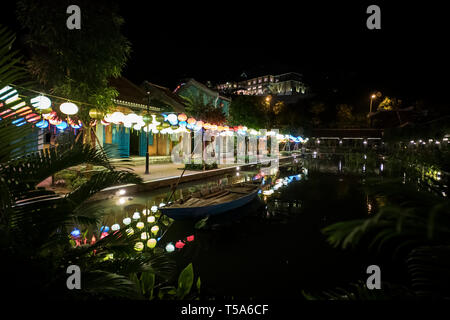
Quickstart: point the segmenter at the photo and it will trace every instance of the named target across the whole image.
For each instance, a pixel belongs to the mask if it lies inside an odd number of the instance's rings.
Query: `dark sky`
[[[180,2],[166,1],[161,5],[157,1],[119,0],[120,14],[125,18],[124,33],[131,42],[133,52],[123,75],[138,84],[147,80],[173,89],[181,78],[192,77],[202,81],[221,81],[238,79],[243,70],[250,75],[276,74],[289,71],[302,73],[313,82],[329,76],[336,82],[355,86],[355,90],[382,90],[398,94],[446,98],[447,81],[443,81],[448,75],[449,67],[448,30],[446,12],[442,6],[425,2],[396,1],[397,7],[387,3],[362,1],[358,4],[336,1],[211,1],[207,2],[187,1]],[[381,30],[367,30],[366,25],[366,7],[374,2],[381,7]],[[5,21],[14,21],[13,16],[8,16]]]

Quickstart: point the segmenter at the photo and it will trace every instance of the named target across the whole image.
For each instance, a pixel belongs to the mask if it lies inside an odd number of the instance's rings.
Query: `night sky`
[[[422,3],[400,2],[399,6],[377,2],[381,9],[382,30],[367,30],[366,25],[366,8],[373,2],[362,2],[358,4],[316,1],[312,2],[296,1],[245,2],[241,1],[217,1],[205,3],[193,1],[176,2],[168,1],[162,6],[154,1],[119,1],[120,13],[125,20],[123,32],[131,42],[133,51],[123,75],[138,84],[146,80],[174,89],[182,78],[192,77],[200,81],[210,80],[216,82],[238,79],[243,70],[250,76],[281,73],[291,71],[302,73],[307,81],[320,84],[323,79],[331,81],[330,85],[346,85],[364,93],[378,90],[400,96],[411,95],[416,98],[446,99],[447,81],[442,81],[447,77],[449,69],[448,32],[446,12],[442,7]],[[14,16],[8,16],[2,23],[14,25]]]

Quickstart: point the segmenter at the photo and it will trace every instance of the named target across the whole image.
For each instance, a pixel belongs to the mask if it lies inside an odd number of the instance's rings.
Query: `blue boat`
[[[245,205],[257,197],[261,185],[261,181],[256,181],[252,183],[242,183],[222,188],[217,187],[210,190],[207,190],[194,193],[186,199],[176,201],[161,208],[160,211],[164,214],[175,220],[199,219],[208,216],[221,214],[238,208]]]

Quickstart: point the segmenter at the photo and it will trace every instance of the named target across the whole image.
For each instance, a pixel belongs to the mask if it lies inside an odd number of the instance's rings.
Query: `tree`
[[[186,108],[185,110],[188,115],[203,121],[218,125],[222,124],[226,122],[226,118],[222,110],[216,107],[211,104],[205,104],[202,93],[197,95],[188,97],[181,96],[185,100]]]
[[[326,108],[325,109],[325,104],[322,102],[313,102],[310,109],[310,112],[314,115],[312,119],[313,124],[317,126],[318,125],[321,123],[320,114],[324,112]]]
[[[86,105],[81,105],[76,118],[80,119],[87,129],[90,121],[89,110],[94,107],[101,112],[109,111],[118,92],[107,84],[110,77],[119,77],[125,65],[130,52],[130,45],[127,39],[122,35],[120,30],[123,20],[118,14],[118,5],[105,0],[96,1],[84,0],[78,1],[77,5],[81,8],[81,30],[69,30],[66,26],[66,21],[69,16],[66,12],[67,8],[73,2],[66,0],[61,1],[27,0],[20,0],[17,4],[17,15],[20,23],[26,31],[26,45],[30,49],[29,60],[27,64],[31,73],[38,81],[40,85],[56,95],[87,103]]]
[[[340,126],[349,126],[353,120],[354,118],[353,114],[352,113],[353,108],[351,105],[345,104],[340,104],[336,106],[337,112],[337,120]]]
[[[228,121],[233,125],[244,125],[250,128],[259,129],[266,127],[267,115],[267,111],[261,97],[249,96],[241,95],[243,96],[238,96],[232,100],[229,111],[229,116]]]

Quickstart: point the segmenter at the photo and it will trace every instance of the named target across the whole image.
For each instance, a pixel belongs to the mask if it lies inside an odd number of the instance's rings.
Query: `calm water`
[[[309,170],[292,171],[281,174],[280,178],[291,176],[273,195],[261,196],[247,206],[221,216],[208,219],[206,225],[200,229],[195,227],[195,221],[172,222],[161,235],[160,245],[185,239],[192,234],[196,239],[172,254],[181,270],[187,263],[193,262],[195,273],[201,277],[203,295],[230,298],[300,298],[302,290],[314,292],[346,285],[351,281],[363,280],[367,278],[365,271],[368,265],[378,263],[364,252],[344,251],[330,247],[321,233],[322,228],[335,222],[366,217],[372,210],[369,199],[363,190],[363,177],[345,175],[339,170],[327,170],[317,171],[317,163],[308,162]],[[112,199],[98,203],[109,214],[105,222],[108,225],[120,221],[127,216],[131,217],[133,212],[165,201],[170,190],[166,188],[154,192],[129,196],[117,196]],[[176,199],[207,185],[227,184],[248,180],[258,172],[240,172],[238,176],[226,176],[198,183],[182,184],[176,194]],[[336,163],[331,167],[340,165]],[[329,167],[329,163],[323,164]]]

